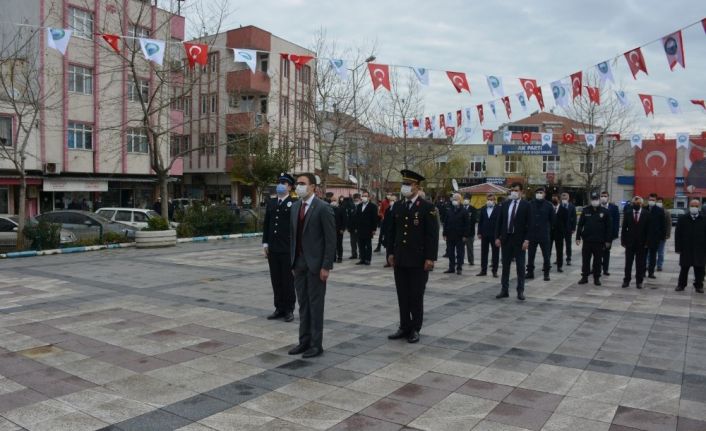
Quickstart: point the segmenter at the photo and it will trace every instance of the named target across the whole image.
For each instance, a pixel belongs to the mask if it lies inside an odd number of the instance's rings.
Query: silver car
[[[13,215],[0,215],[0,252],[14,251],[16,247],[19,222],[18,217]],[[70,244],[77,240],[76,236],[70,231],[61,228],[60,235],[60,241],[62,245]]]
[[[102,229],[102,233],[113,232],[119,234],[130,240],[134,239],[137,228],[124,224],[106,219],[100,215],[88,211],[72,210],[59,210],[42,214],[35,217],[34,220],[47,222],[61,225],[63,229],[70,231],[80,239],[94,239],[98,238]]]

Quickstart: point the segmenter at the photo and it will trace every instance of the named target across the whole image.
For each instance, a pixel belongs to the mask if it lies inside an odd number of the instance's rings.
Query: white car
[[[97,210],[96,213],[111,221],[122,223],[140,229],[146,228],[148,225],[148,219],[155,217],[159,217],[159,214],[153,210],[148,209],[109,207],[105,207]],[[175,227],[179,224],[170,221],[170,227]]]
[[[17,216],[11,215],[0,215],[0,251],[5,252],[15,250],[17,240],[18,226],[18,220]],[[73,232],[64,229],[60,229],[60,243],[63,245],[76,242],[77,238]]]

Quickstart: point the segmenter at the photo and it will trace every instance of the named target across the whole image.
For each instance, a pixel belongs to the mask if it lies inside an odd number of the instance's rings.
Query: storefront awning
[[[79,179],[57,178],[45,178],[43,184],[43,191],[48,192],[108,192],[108,181],[93,179]]]

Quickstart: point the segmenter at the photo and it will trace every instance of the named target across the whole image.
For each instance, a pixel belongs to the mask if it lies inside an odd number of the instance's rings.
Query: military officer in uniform
[[[433,269],[435,260],[437,260],[439,236],[439,222],[436,206],[420,197],[420,184],[426,178],[410,170],[401,170],[402,182],[401,193],[404,199],[393,207],[391,224],[387,241],[391,248],[388,257],[388,263],[393,266],[395,282],[400,313],[400,325],[396,332],[388,336],[390,340],[406,338],[409,343],[418,343],[423,319],[423,298],[429,273]]]
[[[611,233],[612,223],[609,210],[600,206],[599,193],[591,193],[591,204],[583,208],[578,224],[576,234],[576,244],[580,245],[583,240],[582,253],[582,271],[581,278],[578,284],[587,284],[589,275],[593,274],[594,283],[597,287],[601,285],[600,278],[602,266],[602,258],[605,248],[609,247],[613,237]]]
[[[290,213],[293,202],[290,193],[294,184],[294,178],[286,173],[281,173],[276,188],[276,197],[271,199],[267,204],[263,227],[263,235],[262,239],[264,252],[268,260],[273,291],[275,311],[266,318],[269,320],[282,318],[287,322],[294,320],[293,313],[296,301],[290,257]]]

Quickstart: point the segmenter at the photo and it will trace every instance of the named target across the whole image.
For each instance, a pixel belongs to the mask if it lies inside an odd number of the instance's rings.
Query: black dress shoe
[[[355,265],[363,265],[365,262],[361,260],[357,262],[356,261]]]
[[[698,293],[704,293],[704,288],[702,287],[696,287],[695,290]]]
[[[647,278],[652,279],[656,279],[656,276],[653,274],[649,274]]]
[[[323,350],[322,348],[312,347],[304,352],[302,356],[302,358],[311,358],[319,356],[323,354]]]
[[[629,286],[629,282],[628,281],[624,281],[622,284],[622,288],[627,288]]]
[[[677,286],[675,289],[675,291],[683,291],[685,290],[685,286]]]
[[[382,250],[380,249],[382,248],[378,247],[374,249],[375,250],[373,251],[378,253]]]
[[[642,283],[637,283],[636,286],[637,289],[642,289]]]
[[[412,330],[414,331],[411,331],[407,339],[408,343],[415,343],[419,342],[420,338],[419,334],[416,330]]]
[[[549,274],[544,274],[543,280],[546,281],[550,281],[550,277]]]
[[[453,273],[456,271],[453,269],[449,269],[443,272],[446,274]]]
[[[496,295],[496,299],[506,298],[509,297],[509,293],[503,293],[501,292],[500,294]]]
[[[567,260],[566,263],[567,266],[571,266],[571,260]]]
[[[368,266],[372,263],[369,261],[364,261],[363,263],[364,265],[368,265]]]
[[[563,273],[563,269],[560,267],[558,267],[557,270],[558,273]]]
[[[288,351],[289,356],[290,355],[295,355],[303,353],[309,350],[309,346],[303,345],[300,344],[293,348]]]
[[[294,319],[293,313],[291,311],[284,313],[283,320],[286,322],[292,322]]]
[[[462,268],[461,270],[460,268],[456,270],[457,275],[462,275]]]
[[[609,272],[605,271],[603,273],[604,276],[610,276],[611,274]]]
[[[482,271],[478,273],[477,272],[476,276],[486,276],[487,274],[487,272],[486,271]]]
[[[583,284],[587,284],[588,282],[588,281],[587,277],[583,277],[579,280],[578,284],[583,285]]]
[[[524,301],[525,299],[525,297],[523,293],[518,293],[517,295],[517,299],[521,301]]]
[[[656,270],[658,272],[662,272],[662,267],[657,267]]]
[[[407,332],[399,328],[398,329],[395,333],[388,335],[387,339],[394,340],[405,338],[407,338]]]
[[[267,320],[274,320],[285,316],[285,312],[280,310],[275,310],[273,313],[267,316]]]
[[[469,264],[470,266],[474,266],[474,262],[472,261],[470,261]]]
[[[594,285],[599,286],[603,285],[602,284],[599,279],[595,279],[594,281]]]
[[[359,258],[358,257],[357,255],[352,255],[354,256],[350,256],[348,259],[350,260]]]
[[[342,258],[339,258],[335,261],[338,263],[342,263]]]
[[[525,275],[525,279],[526,279],[530,280],[535,278],[534,275],[534,273],[528,272]]]
[[[492,275],[494,278],[498,278],[498,276],[497,272],[493,272]]]

